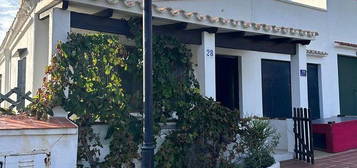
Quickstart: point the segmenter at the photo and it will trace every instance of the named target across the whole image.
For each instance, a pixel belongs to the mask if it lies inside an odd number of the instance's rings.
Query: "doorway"
[[[319,78],[318,65],[316,64],[307,64],[307,71],[308,97],[308,105],[311,110],[312,114],[311,115],[312,119],[319,119],[320,117],[320,95]]]
[[[216,58],[216,100],[222,104],[222,105],[227,107],[231,109],[239,109],[239,64],[238,57],[230,56],[217,55]]]
[[[348,56],[344,56],[340,55],[338,57],[338,68],[339,82],[340,104],[340,110],[342,115],[357,115],[357,62],[357,58]]]
[[[271,118],[292,118],[291,83],[290,62],[284,61],[270,60],[262,59],[262,81],[263,103],[263,116]],[[319,72],[317,64],[307,64],[307,73],[308,95],[308,101],[309,107],[312,112],[312,119],[316,119],[320,118],[320,101]]]

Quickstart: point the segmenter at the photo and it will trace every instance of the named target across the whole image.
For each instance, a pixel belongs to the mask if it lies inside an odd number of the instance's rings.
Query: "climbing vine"
[[[133,167],[132,159],[140,159],[139,145],[142,141],[142,119],[138,116],[142,115],[142,76],[143,72],[142,47],[142,28],[141,21],[136,19],[130,19],[129,23],[133,36],[127,37],[134,42],[135,46],[124,46],[118,36],[101,34],[69,34],[67,42],[58,44],[56,54],[52,60],[52,64],[46,70],[47,75],[43,83],[43,87],[39,90],[34,103],[29,106],[31,114],[40,118],[45,118],[50,114],[49,107],[62,106],[71,113],[72,118],[79,127],[79,137],[78,160],[87,161],[91,167]],[[168,136],[155,157],[155,167],[169,168],[194,167],[218,167],[225,168],[234,167],[235,154],[243,151],[237,141],[236,136],[239,132],[239,112],[222,106],[213,100],[202,97],[199,93],[199,86],[194,75],[191,51],[183,44],[171,37],[156,34],[153,38],[154,119],[156,136],[161,131],[160,123],[164,124],[169,121],[175,121],[177,129]],[[110,153],[105,158],[105,162],[100,162],[99,157],[102,145],[98,136],[94,132],[92,126],[98,122],[104,122],[109,126],[106,135],[106,139],[110,139]]]
[[[70,34],[67,42],[58,44],[56,54],[53,58],[51,66],[48,67],[46,72],[47,76],[42,87],[35,98],[37,102],[29,106],[34,115],[41,117],[46,115],[46,109],[42,108],[42,104],[51,107],[61,105],[66,110],[72,113],[76,123],[79,127],[79,137],[78,160],[83,160],[88,162],[92,168],[105,164],[116,167],[123,165],[130,165],[133,158],[137,157],[138,144],[141,142],[140,137],[141,125],[140,121],[130,115],[126,105],[128,101],[125,95],[122,78],[128,69],[128,64],[125,62],[129,55],[125,47],[119,42],[118,37],[101,34],[84,35],[78,34]],[[114,150],[106,157],[106,162],[101,163],[98,158],[100,154],[99,148],[102,147],[99,138],[94,132],[91,126],[97,122],[103,122],[109,125],[106,138],[112,138],[111,145]]]

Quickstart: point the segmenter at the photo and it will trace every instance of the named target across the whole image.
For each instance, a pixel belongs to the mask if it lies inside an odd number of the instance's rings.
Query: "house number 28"
[[[206,52],[206,56],[209,57],[213,57],[214,55],[214,51],[211,49],[207,49]]]

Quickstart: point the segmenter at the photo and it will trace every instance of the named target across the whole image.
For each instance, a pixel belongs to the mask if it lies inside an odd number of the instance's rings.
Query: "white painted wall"
[[[224,0],[218,1],[212,0],[200,1],[186,0],[184,1],[166,1],[154,2],[164,6],[168,6],[177,9],[183,9],[187,11],[194,11],[210,15],[268,24],[318,31],[320,35],[306,48],[313,49],[329,52],[329,56],[321,58],[308,57],[306,62],[320,64],[321,106],[322,117],[327,117],[339,114],[339,94],[338,81],[337,54],[342,54],[352,56],[356,56],[356,51],[352,49],[335,48],[334,41],[343,41],[353,43],[357,43],[357,31],[355,31],[357,24],[357,6],[357,2],[353,0],[335,1],[337,0],[328,0],[328,6],[327,10],[319,10],[276,0]],[[256,115],[260,116],[262,113],[262,106],[260,60],[263,58],[290,61],[290,56],[286,55],[254,52],[239,50],[232,50],[216,49],[221,51],[216,54],[224,54],[240,56],[242,67],[242,97],[241,110],[246,116]],[[34,65],[34,70],[29,69],[28,74],[28,80],[33,79],[33,83],[25,87],[33,92],[40,86],[43,72],[44,60],[48,59],[44,53],[37,53],[37,50],[46,50],[41,48],[41,44],[45,43],[46,39],[53,39],[46,36],[47,33],[43,33],[36,31],[41,29],[45,32],[48,31],[46,27],[39,28],[41,24],[38,24],[35,31],[31,25],[28,29],[32,31],[25,30],[19,39],[15,41],[10,50],[11,54],[19,47],[27,46],[29,49],[28,64],[33,60],[41,66]],[[65,24],[52,22],[53,31],[48,32],[56,37],[56,39],[64,39],[63,32],[68,31],[68,22],[65,20]],[[10,88],[14,86],[16,77],[15,58],[11,65],[11,72],[8,76],[11,80]],[[50,40],[50,44],[44,45],[44,48],[53,48],[54,40]],[[36,51],[31,51],[32,46],[31,41],[36,45]],[[0,72],[4,73],[4,63],[0,65]],[[68,21],[68,15],[64,14],[61,18]],[[38,40],[33,41],[35,32]],[[35,55],[35,59],[29,59],[33,55]],[[198,62],[197,58],[192,58],[197,62]],[[52,33],[58,31],[63,33]]]
[[[5,61],[4,58],[1,62],[0,60],[0,73],[2,76],[2,78],[0,84],[1,88],[0,93],[4,93],[5,91],[5,75],[4,77],[5,73]]]
[[[35,55],[34,56],[34,60],[32,60],[36,63],[32,65],[34,73],[33,74],[33,79],[32,83],[33,83],[32,93],[36,94],[38,87],[39,89],[42,85],[43,78],[45,73],[45,68],[48,64],[49,62],[48,58],[49,48],[49,18],[48,18],[41,20],[38,18],[38,14],[35,14],[34,21],[34,33],[35,35],[33,40],[34,50],[31,54]]]
[[[241,78],[240,80],[241,84],[240,88],[241,94],[240,98],[241,102],[241,108],[240,110],[244,117],[257,116],[263,117],[262,89],[261,66],[261,59],[268,59],[284,61],[290,61],[290,55],[283,54],[279,54],[260,52],[241,50],[228,49],[220,48],[216,48],[216,54],[220,55],[239,56],[241,61],[240,65],[241,73]]]
[[[1,49],[0,57],[4,57],[2,62],[0,62],[0,72],[3,76],[2,88],[1,93],[7,93],[11,89],[17,86],[17,78],[18,64],[17,66],[18,57],[15,57],[17,50],[23,48],[27,48],[26,63],[26,92],[29,91],[34,95],[36,94],[37,90],[41,87],[46,67],[49,64],[52,53],[58,41],[65,41],[67,38],[67,33],[70,32],[70,20],[69,11],[65,11],[57,8],[54,8],[50,13],[50,17],[40,20],[37,13],[32,13],[30,17],[24,25],[21,30],[12,43],[9,43],[6,47]],[[10,98],[16,99],[15,94]],[[6,64],[8,65],[9,70],[6,70]],[[9,59],[4,59],[6,54]]]
[[[290,66],[291,72],[291,85],[292,103],[292,107],[301,107],[308,108],[308,91],[307,78],[307,74],[304,76],[300,75],[302,69],[303,70],[307,70],[306,46],[304,45],[299,44],[297,45],[296,46],[296,54],[291,56]]]
[[[49,15],[49,55],[49,59],[48,57],[49,63],[49,65],[52,57],[55,53],[56,46],[59,42],[63,42],[67,41],[68,34],[71,30],[70,25],[70,11],[57,8],[53,8],[52,10],[51,8],[51,13]]]
[[[109,139],[105,139],[107,133],[108,127],[108,125],[102,124],[96,124],[98,125],[93,125],[92,127],[94,134],[99,137],[99,142],[101,143],[102,147],[98,147],[96,148],[100,151],[100,155],[99,156],[97,155],[99,162],[101,162],[105,161],[105,157],[110,153],[110,146],[111,138]],[[78,160],[78,164],[81,165],[83,165],[85,167],[90,167],[89,163],[84,160]]]
[[[105,157],[110,153],[110,144],[113,138],[105,139],[107,133],[108,127],[108,125],[104,124],[98,124],[96,125],[92,125],[92,128],[95,135],[99,137],[99,141],[103,147],[99,147],[95,148],[100,151],[100,155],[99,156],[97,155],[99,162],[103,162],[105,161]],[[156,143],[155,148],[155,154],[159,150],[161,146],[164,142],[166,138],[166,136],[171,134],[174,129],[173,128],[175,127],[175,123],[167,123],[167,127],[164,126],[160,131],[159,136],[158,134],[155,138]],[[83,165],[85,167],[90,167],[89,163],[84,160],[82,160],[78,162],[79,165]],[[142,167],[141,166],[141,161],[134,159],[133,162],[134,163],[136,168]],[[139,144],[138,153],[141,153],[141,148],[142,144]]]
[[[11,155],[16,155],[35,154],[39,153],[50,154],[51,162],[51,168],[72,168],[76,167],[77,149],[77,128],[72,128],[68,129],[44,129],[12,130],[0,130],[0,157]]]
[[[197,11],[203,13],[238,19],[260,23],[273,24],[288,27],[292,27],[316,31],[321,34],[306,48],[328,52],[328,56],[320,58],[314,57],[307,57],[307,62],[318,64],[320,68],[320,86],[321,92],[320,96],[322,117],[328,117],[340,114],[339,103],[338,71],[337,62],[337,54],[342,54],[352,56],[356,56],[356,50],[348,49],[336,48],[333,41],[341,41],[353,43],[357,43],[357,32],[355,29],[357,25],[357,8],[357,2],[354,0],[347,0],[343,1],[328,0],[328,9],[324,11],[283,2],[276,0],[249,0],[244,2],[231,0],[223,0],[225,1],[213,2],[209,1],[199,2],[201,8],[195,8],[195,5],[187,5],[194,2],[159,2],[162,4],[172,5],[172,6],[185,9],[189,11]],[[226,54],[230,55],[241,56],[242,72],[242,91],[243,99],[241,111],[245,114],[261,116],[262,112],[261,77],[261,65],[260,61],[262,58],[267,59],[290,61],[290,55],[281,56],[278,54],[262,53],[238,50],[231,50],[217,49],[217,54]],[[235,9],[235,12],[228,10],[218,10],[221,9]]]
[[[26,61],[26,80],[25,91],[32,91],[33,86],[32,83],[34,71],[33,67],[34,63],[33,58],[33,54],[31,54],[33,51],[33,40],[34,36],[33,31],[33,21],[31,16],[27,21],[22,28],[20,33],[15,37],[14,41],[6,46],[3,50],[7,51],[2,55],[6,57],[1,65],[4,70],[2,73],[4,81],[2,86],[4,88],[1,93],[7,93],[11,89],[17,87],[18,66],[18,62],[19,58],[17,55],[18,48],[19,49],[27,48]],[[10,98],[16,100],[16,96],[14,95]],[[5,65],[8,64],[8,67]],[[8,68],[8,70],[5,69]]]
[[[202,32],[202,45],[200,45],[197,51],[198,71],[199,71],[197,77],[200,83],[200,88],[201,94],[207,97],[211,98],[216,99],[216,85],[215,68],[216,62],[215,55],[216,57],[215,46],[215,35],[214,33]]]
[[[279,143],[276,149],[279,150],[287,151],[293,153],[294,151],[294,144],[295,146],[294,138],[293,125],[293,121],[292,119],[289,119],[285,120],[269,120],[269,122],[272,128],[274,128],[280,136]]]
[[[322,94],[320,98],[323,100],[322,105],[322,112],[324,117],[336,115],[340,113],[339,104],[338,76],[337,59],[337,54],[339,53],[334,46],[334,41],[338,40],[353,43],[357,43],[357,32],[354,30],[357,25],[357,20],[352,18],[357,17],[357,2],[354,0],[339,1],[331,0],[328,1],[328,7],[327,11],[316,10],[299,6],[296,6],[292,4],[281,3],[274,0],[263,1],[255,0],[253,21],[260,22],[296,27],[311,30],[317,31],[321,34],[306,48],[310,49],[314,49],[328,52],[330,54],[325,58],[308,58],[308,62],[313,62],[321,65],[321,84]]]
[[[255,22],[318,31],[320,35],[306,48],[329,52],[329,56],[320,58],[314,57],[307,57],[307,62],[312,63],[319,64],[320,69],[321,101],[321,110],[323,118],[339,114],[339,94],[338,81],[337,54],[342,54],[352,56],[356,56],[356,50],[335,47],[334,41],[343,41],[353,43],[357,43],[357,33],[356,29],[357,25],[357,0],[346,0],[342,1],[332,0],[328,0],[328,7],[326,11],[314,9],[274,0],[223,0],[219,1],[213,0],[198,1],[190,0],[182,1],[166,1],[154,2],[165,6],[192,11],[210,15]],[[68,24],[69,15],[64,11],[56,10],[52,12],[52,16],[59,15],[59,20],[51,17],[49,19],[40,21],[32,16],[15,41],[6,48],[7,52],[2,52],[1,56],[7,53],[12,56],[19,48],[28,48],[26,77],[27,79],[26,90],[34,93],[41,85],[45,67],[48,63],[49,59],[49,53],[52,53],[54,44],[59,40],[65,40],[65,34],[70,31]],[[242,116],[262,116],[262,97],[261,64],[261,59],[268,59],[286,61],[290,61],[290,55],[267,53],[250,51],[215,48],[217,54],[236,56],[240,58],[241,82],[240,86],[241,90],[240,101]],[[0,72],[3,76],[2,94],[17,85],[17,62],[16,58],[11,58],[10,70],[6,74],[5,61],[0,62]],[[198,58],[199,52],[199,46],[191,46],[194,56],[191,61],[195,64],[201,62]],[[278,121],[273,124],[278,128],[282,128],[287,124],[282,121]],[[6,141],[13,141],[16,136],[9,136]],[[195,74],[199,77],[199,67],[195,67]],[[282,129],[279,131],[283,133],[283,139],[288,138]],[[287,144],[280,144],[279,148],[284,148],[288,146]],[[57,135],[53,135],[53,139],[58,138]],[[34,139],[40,138],[42,137],[38,135]],[[62,149],[67,149],[64,145]]]

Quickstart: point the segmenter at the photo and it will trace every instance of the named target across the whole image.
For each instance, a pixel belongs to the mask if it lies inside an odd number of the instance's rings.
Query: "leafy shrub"
[[[60,43],[57,47],[57,52],[46,72],[48,76],[44,80],[43,86],[39,91],[35,99],[37,103],[33,103],[29,108],[33,115],[44,118],[51,113],[48,109],[55,106],[60,105],[77,116],[76,122],[79,126],[79,139],[78,160],[87,160],[92,167],[132,167],[132,159],[141,157],[138,153],[138,144],[142,142],[142,124],[140,120],[131,116],[132,112],[142,113],[142,75],[143,71],[141,21],[133,19],[128,21],[134,35],[130,37],[136,42],[135,47],[124,46],[120,41],[118,36],[99,34],[86,35],[80,34],[70,34],[67,43]],[[194,75],[191,60],[191,53],[185,45],[170,37],[155,35],[153,39],[153,61],[154,113],[155,133],[159,132],[159,123],[166,123],[175,112],[178,116],[177,129],[173,134],[169,135],[155,157],[155,165],[159,168],[201,167],[206,168],[234,168],[238,166],[232,163],[235,158],[234,153],[245,152],[252,156],[258,151],[272,149],[274,145],[262,143],[271,135],[271,131],[267,130],[266,126],[253,123],[253,127],[246,125],[248,133],[239,130],[239,111],[229,109],[210,99],[203,98],[199,93],[199,87]],[[97,149],[102,146],[90,126],[99,121],[104,122],[109,125],[106,138],[112,138],[110,146],[110,153],[105,159],[105,163],[99,163],[98,156],[101,152]],[[242,134],[243,142],[248,142],[241,145],[237,143],[236,134]],[[253,140],[251,145],[247,140]]]
[[[67,43],[58,43],[56,54],[52,59],[52,63],[46,70],[46,76],[42,87],[38,92],[35,98],[36,103],[30,104],[29,109],[32,113],[40,118],[45,118],[49,113],[48,109],[59,105],[76,116],[75,122],[79,127],[78,160],[83,160],[88,161],[91,167],[96,167],[104,164],[108,167],[119,167],[130,164],[133,158],[137,158],[138,145],[141,141],[141,138],[137,136],[137,132],[141,132],[141,122],[135,118],[131,116],[127,108],[127,98],[125,95],[122,78],[127,70],[128,66],[126,62],[128,55],[126,48],[120,42],[119,38],[115,36],[100,34],[92,34],[88,35],[76,34],[69,34]],[[97,157],[100,153],[99,147],[102,147],[98,137],[93,131],[91,126],[99,121],[108,124],[107,138],[112,137],[111,146],[113,149],[107,157],[105,163],[100,163]]]
[[[139,158],[138,149],[138,144],[142,142],[142,125],[141,121],[131,116],[130,113],[142,113],[142,99],[143,95],[142,82],[143,69],[141,24],[140,20],[133,19],[129,21],[134,36],[130,37],[135,41],[136,47],[124,46],[118,36],[100,34],[69,34],[67,42],[58,44],[56,54],[46,72],[47,76],[44,80],[43,87],[39,90],[34,102],[29,109],[32,114],[44,119],[50,114],[49,108],[59,105],[63,106],[66,110],[76,115],[76,122],[79,127],[79,139],[78,160],[87,160],[92,167],[111,167],[132,166],[131,161],[135,158]],[[198,83],[195,79],[191,61],[191,52],[181,43],[170,37],[156,35],[153,39],[154,70],[153,81],[155,134],[159,132],[159,123],[164,123],[175,113],[181,113],[187,109],[194,99],[190,99],[189,94],[199,94]],[[97,120],[109,125],[107,132],[107,138],[112,138],[110,146],[110,153],[106,158],[106,163],[100,163],[97,157],[100,153],[99,149],[101,145],[91,127]]]
[[[245,167],[250,168],[265,168],[270,166],[275,163],[274,158],[271,156],[273,152],[279,141],[279,135],[276,130],[272,128],[267,120],[259,119],[255,119],[249,118],[251,119],[245,119],[240,122],[240,129],[239,134],[240,138],[239,143],[243,149],[243,153],[246,155],[245,160]]]
[[[232,149],[228,150],[227,145],[236,142],[236,136],[238,132],[239,112],[235,110],[231,110],[222,106],[213,100],[204,98],[199,95],[191,95],[193,100],[190,102],[192,103],[186,111],[178,114],[179,118],[177,122],[177,131],[167,137],[167,139],[156,156],[156,167],[163,168],[179,168],[184,167],[188,168],[203,167],[208,167],[212,168],[217,167],[235,167],[232,163],[233,157],[232,155],[225,157],[223,153],[229,151],[233,154],[238,146],[234,146]]]
[[[252,153],[246,158],[245,159],[244,163],[246,168],[266,168],[274,164],[275,162],[274,158],[271,156],[270,151],[262,151],[258,152],[259,151]]]

